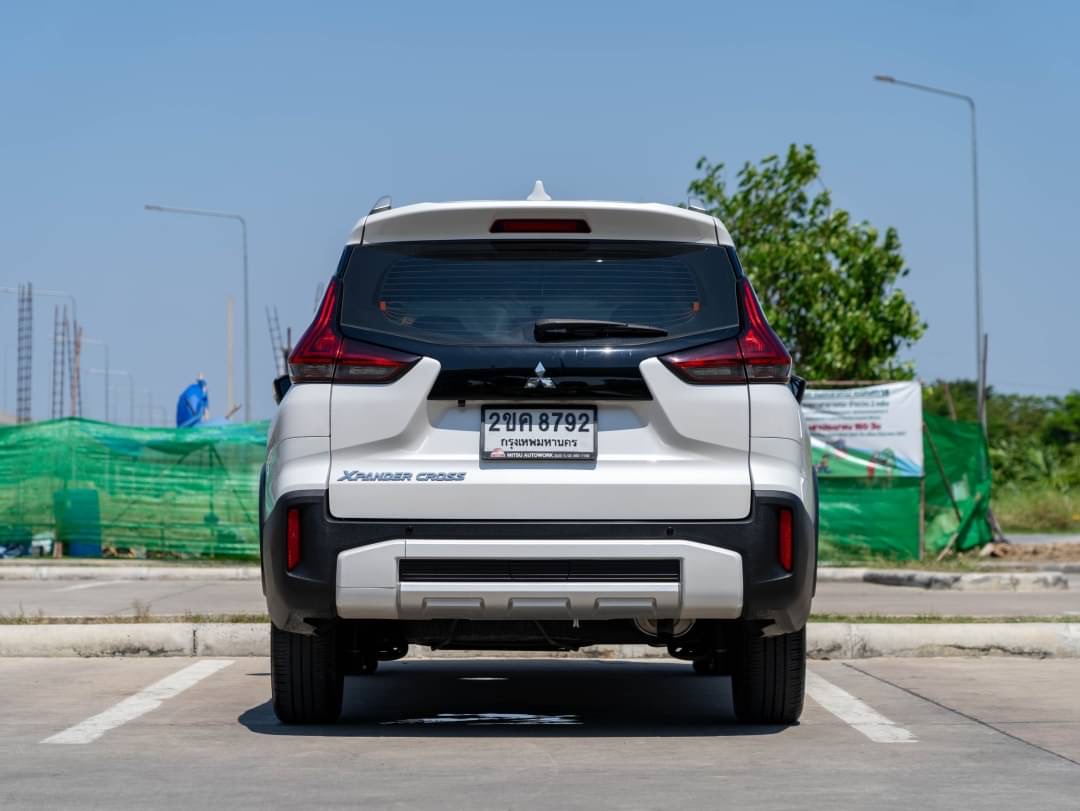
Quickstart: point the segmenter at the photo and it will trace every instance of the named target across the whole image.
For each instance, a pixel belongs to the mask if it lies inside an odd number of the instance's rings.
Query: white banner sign
[[[812,438],[814,464],[820,476],[833,476],[873,478],[879,476],[922,476],[924,468],[922,429],[922,404],[921,387],[918,382],[902,382],[847,389],[807,389],[801,406]]]

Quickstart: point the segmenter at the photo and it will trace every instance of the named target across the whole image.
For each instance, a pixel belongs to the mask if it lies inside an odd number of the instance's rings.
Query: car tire
[[[273,711],[283,724],[322,724],[335,722],[341,714],[344,678],[340,665],[335,633],[329,628],[316,635],[305,635],[283,631],[271,625],[271,670]]]
[[[736,716],[740,722],[754,724],[792,724],[798,721],[802,711],[805,691],[806,645],[805,627],[795,632],[766,637],[749,633],[740,638],[733,662],[732,683],[733,703]]]

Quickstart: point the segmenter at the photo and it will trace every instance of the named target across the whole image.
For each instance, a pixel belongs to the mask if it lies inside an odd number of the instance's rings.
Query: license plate
[[[496,461],[535,460],[595,460],[597,453],[596,406],[574,407],[539,407],[487,406],[481,408],[481,459]]]

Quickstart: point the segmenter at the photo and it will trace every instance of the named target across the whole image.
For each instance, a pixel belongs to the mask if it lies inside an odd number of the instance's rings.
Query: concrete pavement
[[[931,590],[920,588],[859,583],[820,583],[811,609],[818,614],[863,615],[924,615],[992,617],[1045,616],[1080,616],[1080,578],[1071,576],[1072,589],[1025,592]]]
[[[1080,661],[1008,659],[832,661],[811,663],[811,690],[801,724],[788,728],[739,726],[733,719],[727,678],[694,676],[687,663],[572,661],[405,661],[386,665],[374,676],[348,679],[343,723],[332,727],[282,727],[269,709],[268,662],[261,659],[0,659],[0,692],[20,699],[7,702],[0,718],[0,805],[7,807],[146,808],[173,807],[652,808],[715,806],[791,809],[796,808],[1074,808],[1080,777]]]
[[[40,615],[55,617],[211,614],[265,614],[265,604],[259,580],[154,580],[16,581],[0,580],[0,616],[9,618]],[[1068,590],[1053,589],[1033,592],[1007,592],[955,591],[880,585],[864,583],[819,583],[813,609],[817,613],[852,615],[879,614],[887,615],[998,616],[1080,616],[1080,577],[1072,575],[1073,588]]]

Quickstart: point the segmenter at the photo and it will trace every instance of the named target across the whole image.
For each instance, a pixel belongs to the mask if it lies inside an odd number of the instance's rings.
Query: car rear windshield
[[[660,328],[673,338],[739,326],[735,271],[727,249],[721,246],[624,241],[481,241],[376,244],[350,248],[343,279],[343,297],[340,318],[343,327],[438,343],[489,345],[535,344],[534,325],[541,319],[584,319],[637,324]],[[657,337],[623,336],[617,341],[643,343]]]

